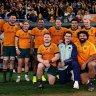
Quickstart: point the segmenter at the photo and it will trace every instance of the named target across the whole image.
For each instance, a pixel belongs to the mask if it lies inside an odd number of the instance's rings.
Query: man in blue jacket
[[[58,61],[58,65],[59,75],[60,81],[61,83],[65,83],[71,79],[71,76],[74,75],[74,83],[73,88],[78,89],[79,89],[79,83],[80,79],[79,66],[77,59],[77,49],[74,43],[71,41],[72,37],[72,33],[69,31],[67,31],[64,36],[64,39],[62,43],[58,45],[58,46],[60,53],[60,60]],[[73,74],[72,73],[73,71]]]

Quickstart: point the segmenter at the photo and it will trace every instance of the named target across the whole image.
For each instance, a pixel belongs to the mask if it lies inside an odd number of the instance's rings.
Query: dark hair
[[[43,18],[39,18],[38,21],[41,20],[45,21],[44,20]]]
[[[17,17],[16,16],[15,14],[11,14],[10,17],[13,16]]]
[[[46,33],[45,31],[44,35],[50,35],[51,37],[51,34],[50,33]]]
[[[72,21],[77,21],[78,23],[77,19],[72,19],[71,22],[72,24]]]
[[[62,22],[60,18],[58,16],[55,21],[56,23],[56,20],[60,20]]]
[[[72,37],[72,32],[68,31],[66,32],[65,32],[64,36],[67,34],[71,34]]]
[[[79,36],[81,33],[86,34],[87,38],[88,41],[89,35],[87,31],[79,31],[77,34],[78,39],[79,37]]]

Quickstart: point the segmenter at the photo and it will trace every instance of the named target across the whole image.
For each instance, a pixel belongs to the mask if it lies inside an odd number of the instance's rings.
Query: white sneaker
[[[20,81],[20,76],[18,76],[16,82],[19,83]]]
[[[77,81],[75,81],[73,87],[75,89],[79,89],[79,82]]]
[[[25,80],[29,82],[30,80],[28,76],[29,75],[25,75]]]

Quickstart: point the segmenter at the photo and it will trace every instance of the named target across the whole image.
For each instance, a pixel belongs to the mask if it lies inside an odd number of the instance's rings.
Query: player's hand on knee
[[[81,66],[81,70],[84,70],[86,66],[86,64],[84,64]]]
[[[49,64],[49,60],[43,60],[43,64]]]
[[[58,66],[62,68],[62,66],[63,68],[65,64],[64,63],[64,62],[60,62],[59,61]]]
[[[16,50],[17,55],[21,55],[19,54],[21,53],[19,49]]]
[[[50,67],[50,64],[49,63],[45,63],[47,64],[43,64],[48,68]]]

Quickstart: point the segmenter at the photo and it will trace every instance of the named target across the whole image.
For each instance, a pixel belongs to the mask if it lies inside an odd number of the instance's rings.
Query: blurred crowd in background
[[[0,0],[0,18],[3,19],[8,19],[11,14],[16,14],[18,20],[19,19],[24,19],[29,20],[33,22],[37,22],[39,18],[43,18],[46,22],[54,23],[56,18],[56,17],[60,17],[61,18],[63,23],[68,22],[66,23],[71,22],[72,19],[75,18],[77,19],[79,23],[82,23],[82,19],[84,15],[89,14],[96,14],[96,1],[94,0],[90,1],[92,0]]]

